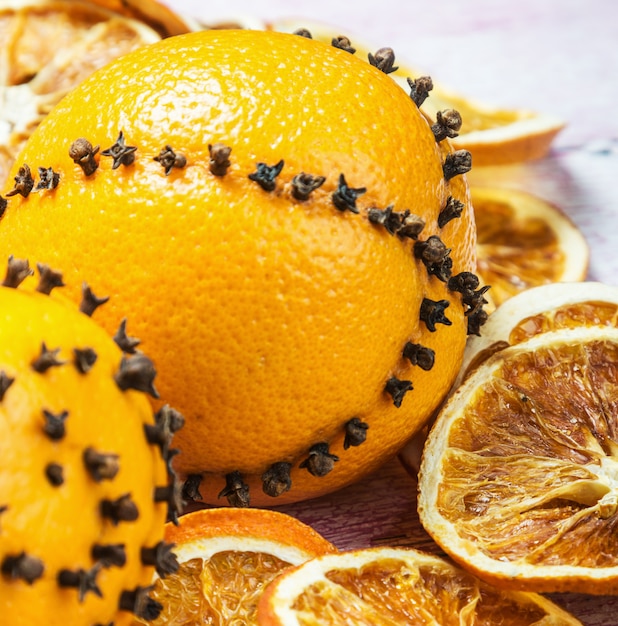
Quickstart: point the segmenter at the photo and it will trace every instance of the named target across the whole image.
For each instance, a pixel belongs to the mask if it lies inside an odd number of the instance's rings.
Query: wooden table
[[[618,286],[618,196],[612,188],[618,178],[618,116],[614,113],[618,95],[618,48],[616,44],[618,5],[614,0],[519,0],[507,4],[490,0],[436,0],[426,3],[391,0],[356,0],[353,5],[325,0],[298,1],[282,0],[228,0],[224,3],[195,0],[169,0],[170,7],[210,23],[243,16],[262,21],[295,16],[334,25],[353,40],[355,35],[378,46],[392,46],[399,58],[424,71],[443,84],[470,97],[497,106],[532,109],[557,115],[566,121],[568,126],[555,140],[553,153],[543,161],[512,167],[487,168],[470,174],[471,181],[481,180],[531,191],[559,205],[581,229],[591,245],[590,278]],[[420,526],[416,510],[416,481],[394,457],[377,473],[359,483],[329,496],[280,508],[314,527],[341,549],[381,545],[412,546],[434,552],[440,551]],[[551,596],[588,626],[618,625],[618,597],[567,595]]]

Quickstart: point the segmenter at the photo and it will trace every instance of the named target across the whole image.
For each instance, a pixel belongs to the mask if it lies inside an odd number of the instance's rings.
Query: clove
[[[305,468],[311,475],[318,477],[323,477],[332,471],[336,462],[339,461],[339,457],[330,453],[328,443],[322,442],[313,445],[309,451],[309,456],[298,467]]]
[[[288,462],[278,462],[271,465],[267,471],[261,476],[264,493],[272,497],[277,497],[290,490],[292,483],[290,474],[292,465]]]
[[[391,376],[386,383],[384,390],[391,396],[395,407],[400,408],[404,398],[405,394],[409,391],[413,390],[412,382],[408,380],[401,380],[394,376]]]
[[[124,138],[123,131],[121,130],[115,143],[109,148],[101,152],[101,155],[106,156],[110,156],[113,158],[112,169],[115,170],[121,165],[130,166],[134,161],[137,148],[133,146],[127,146]]]
[[[226,485],[224,488],[218,495],[219,498],[226,497],[230,505],[236,507],[249,507],[250,503],[250,498],[249,487],[244,481],[242,475],[239,471],[233,471],[225,475]]]
[[[91,143],[84,138],[79,138],[71,144],[69,151],[69,156],[76,164],[80,166],[85,176],[89,176],[93,174],[99,166],[95,158],[95,157],[99,150],[99,146],[93,147]]]

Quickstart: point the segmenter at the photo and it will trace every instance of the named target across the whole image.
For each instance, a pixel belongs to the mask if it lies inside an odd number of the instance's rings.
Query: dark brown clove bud
[[[104,480],[112,480],[117,474],[120,468],[119,459],[118,455],[110,453],[102,453],[97,451],[91,447],[87,447],[83,453],[83,461],[89,474],[96,482],[100,482]]]
[[[290,474],[292,466],[290,462],[275,462],[269,468],[261,477],[263,485],[262,487],[265,494],[272,497],[277,497],[290,490],[292,483]]]
[[[13,255],[9,255],[6,274],[2,285],[6,287],[17,288],[26,278],[34,273],[34,272],[29,266],[28,260],[16,259]]]
[[[168,507],[167,521],[174,523],[176,526],[178,523],[178,515],[182,513],[185,503],[182,497],[182,484],[174,476],[168,485],[155,487],[154,498],[155,502],[165,502]]]
[[[0,217],[1,219],[4,215],[8,206],[8,202],[5,197],[0,196]]]
[[[392,397],[395,407],[400,408],[404,398],[405,394],[413,389],[412,381],[406,380],[401,380],[394,376],[393,376],[387,380],[384,390]]]
[[[328,443],[322,442],[313,445],[309,451],[309,456],[298,466],[305,469],[314,476],[319,477],[325,476],[333,470],[335,463],[339,461],[339,457],[330,453]]]
[[[411,342],[407,342],[404,347],[403,352],[403,357],[409,360],[412,365],[418,366],[423,370],[428,371],[432,369],[435,361],[435,354],[434,350],[416,343]]]
[[[447,248],[438,236],[432,235],[427,240],[421,241],[417,241],[414,245],[414,254],[416,258],[422,261],[426,268],[429,275],[434,275],[443,282],[447,282],[452,272],[452,260],[450,256],[451,249]]]
[[[451,109],[436,112],[436,123],[432,125],[431,129],[437,142],[442,141],[447,138],[453,138],[457,137],[462,125],[462,118],[458,111]]]
[[[47,436],[48,438],[54,441],[59,441],[66,435],[65,422],[69,414],[66,410],[58,414],[55,414],[48,410],[44,409],[43,411],[44,421],[43,431]]]
[[[225,488],[218,494],[218,498],[226,497],[230,505],[234,507],[249,507],[250,503],[250,498],[249,487],[244,481],[242,475],[239,471],[234,471],[229,473],[225,476],[226,484]]]
[[[39,282],[35,290],[48,296],[54,288],[66,286],[64,285],[62,274],[43,263],[37,263],[37,268],[40,275]]]
[[[6,197],[10,197],[19,194],[23,196],[24,198],[28,196],[34,187],[34,180],[31,173],[30,167],[26,164],[25,164],[19,168],[17,176],[14,177],[15,183],[14,188],[6,194]]]
[[[368,53],[368,60],[370,64],[386,74],[394,72],[400,69],[396,66],[394,66],[395,54],[392,48],[388,47],[383,47],[376,51],[375,55]]]
[[[451,304],[446,300],[435,301],[428,298],[424,298],[421,304],[420,311],[420,319],[423,321],[430,332],[434,332],[436,329],[435,324],[440,323],[449,326],[453,323],[445,316],[444,310]]]
[[[443,170],[444,176],[447,181],[451,180],[455,176],[464,174],[470,171],[472,164],[472,157],[470,152],[466,150],[458,150],[447,155],[443,164]]]
[[[41,345],[41,350],[39,355],[32,361],[31,365],[34,370],[39,373],[42,374],[52,367],[62,366],[66,362],[61,361],[57,358],[60,351],[60,348],[49,350],[44,342]]]
[[[64,476],[63,467],[56,463],[49,463],[45,469],[45,474],[48,480],[52,486],[61,486],[64,482]]]
[[[265,191],[272,192],[276,186],[276,178],[280,173],[284,165],[284,160],[282,159],[277,164],[270,166],[262,162],[256,164],[256,172],[249,174],[248,178],[253,181],[258,183]]]
[[[92,316],[92,315],[98,307],[104,304],[109,300],[109,296],[103,297],[97,297],[86,283],[82,283],[82,297],[79,308],[80,311],[88,316]]]
[[[209,166],[210,171],[213,175],[222,177],[226,174],[231,164],[229,159],[232,149],[221,142],[213,144],[209,144],[208,147],[210,157]]]
[[[79,601],[82,602],[89,591],[100,597],[104,597],[96,581],[96,578],[101,568],[100,564],[96,564],[89,570],[79,569],[75,570],[63,569],[58,572],[57,581],[59,586],[65,588],[76,588],[78,592]]]
[[[189,474],[184,482],[182,489],[182,498],[188,501],[203,501],[203,497],[199,490],[202,480],[202,474]]]
[[[449,196],[445,205],[438,215],[438,226],[442,228],[453,219],[460,217],[465,206],[462,202],[456,199],[452,196]]]
[[[332,201],[335,207],[340,211],[345,211],[347,210],[353,213],[359,213],[356,203],[357,198],[366,192],[366,188],[353,188],[349,187],[343,174],[340,174],[338,183],[338,187],[332,195]]]
[[[292,194],[294,198],[300,201],[306,201],[312,192],[318,188],[325,182],[326,178],[323,176],[316,176],[302,172],[293,177],[291,182],[292,188]]]
[[[71,144],[69,151],[69,156],[76,164],[80,166],[86,176],[92,175],[98,167],[98,164],[95,157],[99,150],[99,146],[93,147],[91,143],[84,138],[79,138]]]
[[[49,190],[53,190],[58,186],[60,178],[60,174],[56,172],[50,167],[47,168],[41,167],[38,168],[39,176],[39,181],[35,187],[35,191]]]
[[[331,45],[334,47],[343,50],[351,54],[355,54],[356,50],[352,45],[348,37],[340,35],[331,39]]]
[[[3,369],[0,373],[0,402],[3,400],[6,393],[12,384],[14,383],[15,379],[7,375],[7,374]]]
[[[0,569],[3,575],[15,580],[20,579],[31,585],[38,579],[42,577],[44,570],[44,565],[42,561],[36,557],[31,556],[22,551],[22,552],[16,555],[8,555],[4,557]]]
[[[119,610],[131,612],[137,617],[148,622],[152,621],[157,619],[163,609],[163,605],[151,598],[148,594],[152,588],[150,587],[138,587],[131,591],[125,590],[121,593],[118,606]]]
[[[163,459],[169,461],[179,451],[170,449],[170,445],[174,434],[184,426],[184,417],[177,411],[168,405],[163,405],[154,416],[155,420],[155,424],[144,424],[144,431],[148,442],[159,447]],[[169,472],[172,473],[171,462],[168,467]]]
[[[404,238],[408,238],[416,240],[424,228],[425,226],[425,220],[421,217],[415,214],[409,213],[407,210],[402,222],[402,226],[397,231],[397,236]]]
[[[124,353],[135,354],[137,346],[140,344],[140,339],[133,337],[129,337],[126,332],[127,319],[123,318],[116,333],[113,338],[116,343]]]
[[[160,578],[164,578],[168,575],[177,572],[179,568],[179,564],[176,556],[173,551],[175,544],[161,541],[151,548],[146,547],[142,547],[140,555],[142,564],[148,566],[154,566],[157,573]]]
[[[358,417],[352,417],[345,425],[345,435],[343,445],[344,450],[347,450],[351,446],[355,447],[360,445],[366,441],[367,433],[369,426],[366,422],[361,421]]]
[[[420,108],[429,95],[429,93],[433,88],[433,83],[431,77],[427,76],[423,76],[416,79],[408,78],[406,79],[411,90],[409,95],[416,105]]]
[[[126,564],[127,558],[124,544],[93,544],[91,551],[91,557],[96,561],[100,563],[102,567],[109,567],[113,566],[118,567],[122,567]]]
[[[173,168],[184,168],[186,165],[186,157],[182,154],[174,152],[174,151],[170,145],[166,145],[165,148],[160,151],[159,155],[152,158],[163,166],[166,176],[169,175]]]
[[[447,284],[448,289],[463,294],[476,290],[479,286],[480,282],[477,276],[473,272],[464,271],[450,278]]]
[[[368,219],[371,223],[378,225],[383,226],[389,234],[394,235],[402,228],[404,219],[409,215],[409,211],[403,212],[397,212],[393,210],[393,205],[389,204],[384,210],[375,207],[369,208],[367,213]]]
[[[480,328],[487,322],[488,316],[487,312],[480,308],[476,310],[471,310],[466,313],[467,317],[467,334],[481,336]]]
[[[114,500],[106,499],[101,500],[100,505],[100,510],[102,517],[109,519],[115,526],[122,522],[131,522],[139,519],[139,511],[136,504],[131,499],[130,494],[125,494]]]
[[[131,389],[147,393],[156,399],[159,395],[154,385],[154,380],[156,375],[156,371],[152,360],[143,354],[139,353],[128,357],[123,355],[119,369],[114,378],[119,388],[123,391]]]
[[[113,159],[112,169],[117,169],[121,165],[130,166],[134,161],[137,148],[133,146],[127,146],[124,138],[123,131],[121,130],[115,143],[109,148],[101,152],[101,155],[106,156],[111,156]]]
[[[97,353],[91,348],[87,348],[81,349],[75,347],[73,351],[74,357],[73,362],[78,372],[85,374],[89,372],[97,360]]]
[[[308,29],[304,28],[299,28],[292,33],[306,38],[312,39],[312,35],[310,31]]]

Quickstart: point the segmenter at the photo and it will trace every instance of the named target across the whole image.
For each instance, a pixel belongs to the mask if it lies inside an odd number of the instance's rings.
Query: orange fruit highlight
[[[469,155],[453,152],[446,140],[439,142],[415,103],[385,73],[341,49],[296,35],[257,31],[202,31],[167,39],[124,56],[93,75],[62,100],[30,138],[3,192],[8,205],[0,225],[0,251],[35,254],[76,273],[97,276],[96,291],[113,297],[99,318],[105,328],[116,330],[123,314],[157,365],[160,396],[184,414],[187,423],[174,442],[181,451],[173,465],[191,481],[193,495],[212,503],[243,505],[275,504],[319,495],[349,483],[374,470],[420,428],[444,397],[460,366],[466,338],[484,322],[474,286],[451,285],[450,279],[474,270],[475,230],[465,176]],[[23,195],[26,168],[50,168],[60,176],[57,187]],[[79,138],[82,160],[69,154]]]
[[[578,302],[554,300],[544,315],[539,308],[512,324],[511,344],[500,345],[488,356],[476,351],[477,362],[440,412],[425,445],[419,479],[419,514],[424,527],[448,554],[479,577],[504,589],[611,594],[618,590],[618,563],[614,554],[617,489],[614,481],[618,347],[616,320],[618,288],[612,298],[594,296],[594,288]],[[535,289],[537,302],[544,302],[543,291],[551,292],[550,286]]]
[[[260,626],[294,626],[319,624],[340,625],[393,626],[399,624],[458,626],[462,624],[482,624],[486,626],[532,626],[545,623],[557,626],[581,626],[580,622],[546,598],[534,593],[499,591],[440,557],[405,548],[372,548],[314,558],[279,575],[265,590],[258,605],[258,622]]]
[[[223,509],[203,509],[181,516],[178,526],[166,524],[165,540],[175,545],[175,552],[180,564],[179,571],[165,578],[155,580],[151,596],[163,605],[163,611],[156,621],[157,625],[212,623],[223,624],[240,623],[248,625],[257,624],[257,604],[264,587],[283,570],[317,556],[336,552],[336,548],[310,527],[288,515],[274,511],[249,508],[237,509],[228,507]],[[135,624],[148,623],[136,619]]]
[[[3,624],[92,626],[97,623],[129,624],[133,611],[154,617],[159,607],[148,595],[148,586],[156,567],[164,576],[176,567],[162,536],[168,508],[165,500],[155,495],[171,489],[162,446],[151,442],[151,434],[159,432],[160,420],[155,420],[144,389],[131,383],[125,372],[139,362],[146,368],[147,389],[153,388],[151,367],[142,355],[127,355],[93,319],[61,295],[62,276],[45,265],[38,277],[28,275],[28,265],[12,259],[0,290],[0,421],[3,433],[0,443],[0,602]],[[158,556],[167,553],[165,564]]]

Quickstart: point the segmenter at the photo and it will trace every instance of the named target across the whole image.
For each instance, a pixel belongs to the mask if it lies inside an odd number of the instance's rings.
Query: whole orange
[[[190,480],[186,494],[215,503],[270,505],[316,496],[350,483],[378,467],[425,423],[447,392],[459,368],[468,330],[470,300],[446,280],[474,268],[475,231],[463,169],[450,170],[458,161],[446,141],[438,141],[414,100],[383,71],[345,50],[298,35],[252,31],[206,31],[173,37],[129,54],[94,74],[63,100],[33,134],[17,162],[3,195],[9,200],[0,228],[0,252],[39,257],[64,268],[69,284],[76,275],[96,276],[95,292],[113,297],[97,319],[112,332],[126,313],[129,333],[137,337],[157,365],[159,395],[186,416],[186,425],[176,439],[175,468]],[[25,193],[26,166],[48,179],[59,173],[58,185]],[[90,141],[80,166],[69,154],[78,137]]]

